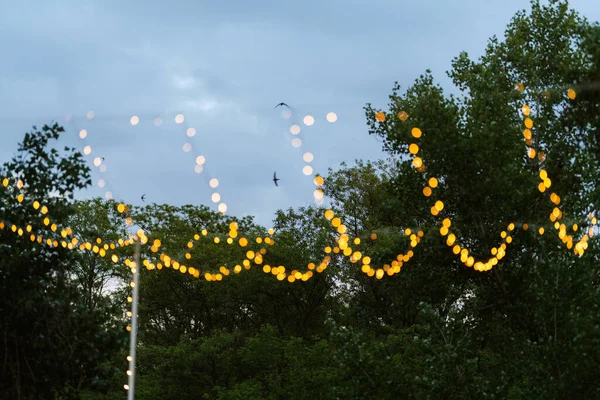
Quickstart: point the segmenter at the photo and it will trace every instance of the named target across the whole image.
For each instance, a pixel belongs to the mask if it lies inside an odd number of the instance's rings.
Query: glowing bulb
[[[332,112],[329,112],[326,116],[326,120],[331,123],[332,123],[336,122],[338,117],[337,117],[336,113]]]
[[[316,189],[313,194],[315,199],[322,199],[323,197],[323,191],[319,189]]]
[[[111,200],[113,197],[112,192],[109,191],[105,193],[105,199],[107,200]]]
[[[312,153],[308,152],[303,155],[303,160],[308,163],[313,161],[314,159],[314,157]]]
[[[186,152],[190,152],[192,148],[192,145],[189,143],[185,143],[183,146],[183,151]]]
[[[416,138],[420,138],[422,135],[422,133],[420,129],[415,127],[416,128],[412,128],[411,132],[412,136]]]
[[[200,155],[201,156],[196,157],[196,164],[199,165],[204,165],[205,161],[206,161],[204,156]]]
[[[209,182],[209,184],[211,188],[214,188],[218,187],[219,183],[218,179],[214,178],[212,178]]]
[[[224,203],[220,203],[218,206],[218,210],[219,212],[224,214],[227,210],[227,205]]]
[[[301,129],[299,125],[295,124],[290,127],[290,132],[294,135],[298,135],[301,131]]]
[[[100,179],[98,182],[98,186],[101,188],[104,188],[105,187],[105,183],[104,179]]]
[[[203,172],[203,166],[201,165],[195,165],[194,170],[195,172],[199,174]]]
[[[84,153],[85,155],[89,155],[90,154],[92,150],[91,146],[88,145],[84,147]]]
[[[300,147],[302,144],[302,140],[298,138],[294,138],[292,141],[292,146],[296,148]]]
[[[94,118],[95,114],[93,111],[88,111],[86,115],[86,116],[88,120],[92,120]]]
[[[101,173],[103,173],[107,171],[107,169],[106,165],[102,164],[103,165],[100,165],[99,169]]]
[[[188,137],[192,137],[196,135],[196,131],[195,128],[189,128],[186,130],[186,134]]]
[[[135,115],[131,117],[130,120],[131,125],[135,126],[136,125],[139,123],[139,117]]]
[[[175,123],[180,124],[184,122],[184,115],[182,114],[177,114],[175,117]]]
[[[308,126],[312,126],[314,123],[315,122],[314,117],[310,115],[306,115],[303,119],[303,123]]]
[[[308,176],[312,174],[313,172],[313,168],[309,165],[307,165],[303,167],[303,173]]]
[[[99,167],[101,165],[102,161],[100,157],[96,157],[93,162],[96,167]]]
[[[215,192],[215,193],[212,194],[211,199],[214,203],[218,203],[220,200],[221,199],[220,194]]]

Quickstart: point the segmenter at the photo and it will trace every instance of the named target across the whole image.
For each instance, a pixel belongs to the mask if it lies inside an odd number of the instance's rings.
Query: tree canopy
[[[0,327],[4,343],[0,387],[11,399],[50,398],[116,399],[124,396],[127,320],[130,303],[129,271],[122,263],[133,251],[127,238],[135,224],[151,239],[143,246],[141,271],[136,396],[140,399],[387,399],[462,398],[532,399],[600,398],[596,374],[600,361],[600,252],[595,241],[600,195],[600,27],[577,14],[566,1],[550,0],[547,5],[532,1],[530,10],[516,13],[502,38],[491,38],[483,56],[474,61],[465,52],[455,57],[448,75],[460,93],[448,96],[428,70],[404,91],[396,82],[385,108],[365,107],[368,132],[382,141],[386,159],[343,164],[324,175],[322,188],[332,208],[310,207],[277,211],[271,233],[251,218],[229,218],[203,206],[155,204],[137,208],[99,199],[73,201],[73,192],[89,185],[89,171],[75,149],[57,150],[51,145],[63,130],[55,124],[27,134],[14,159],[6,164],[0,174],[22,184],[1,186],[0,196]],[[63,245],[55,224],[72,227],[78,240]],[[333,215],[347,228],[349,253],[342,245]],[[37,198],[49,207],[41,214],[31,203]],[[27,240],[30,231],[51,241]]]

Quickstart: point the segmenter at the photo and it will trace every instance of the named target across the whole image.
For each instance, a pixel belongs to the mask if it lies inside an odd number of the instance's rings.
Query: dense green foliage
[[[0,233],[0,335],[2,343],[0,362],[0,391],[4,399],[78,398],[79,388],[100,385],[105,381],[97,367],[124,344],[125,335],[120,335],[114,315],[116,309],[110,305],[93,306],[82,302],[82,289],[73,279],[73,253],[61,247],[52,248],[42,244],[29,242],[28,233],[19,238],[7,229],[14,224],[23,228],[29,224],[37,235],[52,237],[51,229],[43,224],[41,215],[32,208],[32,202],[37,199],[47,205],[52,221],[63,226],[73,210],[72,204],[73,192],[89,184],[89,172],[80,154],[69,148],[61,152],[50,146],[64,130],[55,124],[26,134],[17,155],[0,170],[0,176],[24,181],[22,191],[28,200],[21,203],[16,202],[17,188],[13,185],[0,189],[0,220],[7,225]]]
[[[410,249],[404,228],[421,229],[426,233],[398,275],[377,280],[364,275],[359,264],[334,255],[327,269],[305,282],[279,281],[256,266],[213,283],[167,268],[141,271],[136,398],[141,399],[469,399],[600,399],[597,371],[600,366],[600,252],[596,237],[582,258],[565,249],[547,217],[555,206],[537,190],[539,168],[544,167],[552,179],[552,190],[561,195],[565,223],[585,225],[587,214],[598,211],[600,187],[600,28],[579,17],[565,2],[553,0],[546,7],[533,0],[530,11],[516,14],[502,39],[492,38],[483,57],[476,61],[460,53],[448,73],[461,95],[447,96],[428,71],[404,92],[395,85],[382,123],[376,120],[373,106],[365,107],[369,133],[381,139],[388,159],[332,169],[325,178],[325,193],[353,236],[361,238],[360,250],[378,267]],[[5,230],[0,232],[0,327],[3,341],[0,389],[11,398],[48,398],[123,399],[127,349],[124,340],[128,268],[92,254],[38,246]],[[70,225],[82,238],[115,241],[129,230],[115,203],[97,199],[72,203],[72,191],[85,187],[90,177],[78,154],[67,148],[63,156],[48,147],[62,129],[54,125],[27,135],[18,156],[5,166],[4,175],[23,176],[28,197],[49,200],[53,220]],[[207,273],[240,264],[247,250],[263,247],[252,241],[247,248],[212,241],[214,236],[227,237],[230,220],[201,206],[151,205],[131,208],[126,214],[152,238],[160,238],[162,251]],[[308,262],[321,262],[324,246],[333,246],[335,233],[324,216],[325,209],[310,207],[277,212],[274,222],[276,244],[264,256],[264,264],[305,271]],[[509,222],[528,223],[532,229],[517,232],[505,258],[488,273],[464,267],[439,234],[440,219],[431,215],[430,208],[440,198],[456,234],[478,259],[487,258]],[[0,190],[0,219],[48,232],[29,204],[15,202],[15,189]],[[426,179],[407,161],[412,127],[423,130],[419,153],[427,168],[425,175],[438,177],[440,184],[430,199],[421,195]],[[548,155],[544,161],[526,157],[520,108],[525,103],[532,109],[534,147]],[[250,239],[267,233],[249,217],[236,220],[240,234]],[[205,227],[209,233],[189,247],[188,242]],[[118,254],[131,256],[132,247],[117,248]],[[143,257],[157,257],[148,246],[143,246]],[[567,98],[567,88],[576,88],[576,100]],[[400,110],[410,115],[405,122],[395,117]],[[545,236],[535,233],[540,226],[547,227]],[[517,82],[525,84],[525,91],[515,90]]]

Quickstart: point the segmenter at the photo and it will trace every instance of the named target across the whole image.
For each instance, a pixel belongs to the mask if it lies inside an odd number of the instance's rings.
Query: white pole
[[[134,400],[135,379],[136,346],[138,323],[137,325],[139,290],[139,274],[141,269],[140,258],[140,238],[138,238],[136,245],[134,258],[135,266],[135,272],[133,272],[133,280],[134,286],[133,288],[132,315],[130,336],[129,369],[128,368],[129,373],[128,384],[129,388],[128,393],[128,400]]]

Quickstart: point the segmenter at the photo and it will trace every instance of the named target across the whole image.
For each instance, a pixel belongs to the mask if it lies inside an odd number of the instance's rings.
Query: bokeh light
[[[186,135],[189,137],[194,137],[196,135],[196,131],[195,128],[188,128],[186,131]]]
[[[85,155],[89,155],[90,154],[92,150],[91,146],[88,145],[84,147],[84,151],[83,149]]]
[[[138,124],[139,122],[139,117],[135,115],[131,117],[130,120],[131,125],[135,125],[134,126]]]
[[[315,121],[314,117],[310,115],[306,115],[303,119],[303,123],[307,126],[311,126],[313,125]]]
[[[204,165],[205,161],[206,161],[204,156],[200,155],[201,156],[196,157],[196,164],[199,165]]]
[[[301,129],[299,125],[295,124],[290,127],[290,132],[294,135],[298,135],[301,131]]]
[[[88,134],[86,129],[82,129],[79,133],[79,136],[81,139],[85,139],[86,138]]]
[[[195,165],[194,170],[196,173],[201,174],[203,171],[203,167],[204,166],[196,164],[198,165]]]
[[[215,188],[218,187],[219,183],[218,179],[216,178],[212,178],[209,182],[209,184],[211,188]]]
[[[214,203],[218,203],[221,199],[221,197],[219,193],[216,192],[212,194],[211,199]]]
[[[332,123],[336,122],[338,118],[336,113],[332,112],[329,112],[326,116],[326,120],[331,123]]]
[[[313,172],[313,168],[309,165],[307,165],[303,167],[303,173],[308,176],[312,174]]]
[[[292,141],[292,146],[296,148],[300,147],[302,144],[302,140],[298,138],[294,138]]]
[[[185,119],[183,114],[177,114],[175,117],[175,123],[180,124],[184,122],[184,118]]]
[[[308,163],[308,162],[312,162],[314,158],[313,154],[309,152],[306,152],[303,156],[303,160]]]
[[[186,152],[190,152],[192,150],[192,146],[191,143],[185,143],[183,146],[183,151]]]

